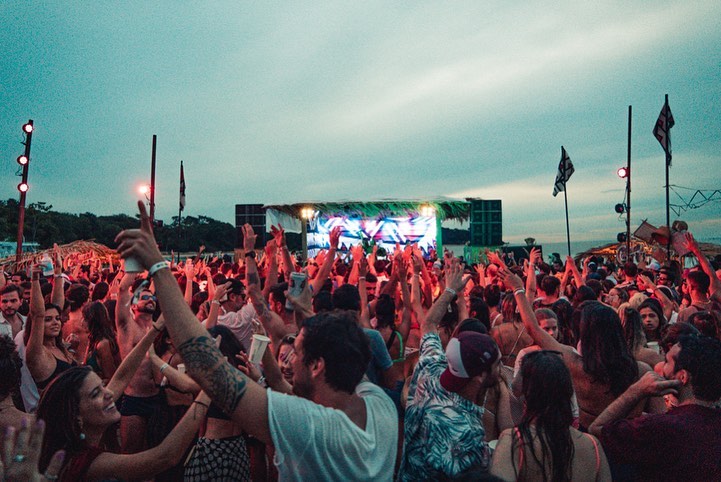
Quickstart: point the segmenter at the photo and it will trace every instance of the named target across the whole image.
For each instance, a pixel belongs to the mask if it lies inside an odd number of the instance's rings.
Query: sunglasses
[[[153,295],[143,295],[138,299],[143,300],[148,300],[157,301],[157,297]]]

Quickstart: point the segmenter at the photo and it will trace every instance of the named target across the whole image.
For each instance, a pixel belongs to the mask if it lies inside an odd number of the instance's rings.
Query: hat
[[[490,336],[474,332],[462,332],[449,341],[446,350],[446,355],[448,366],[445,371],[441,374],[440,381],[442,387],[451,392],[457,392],[464,388],[472,378],[481,374],[486,371],[500,358],[501,354],[495,341]]]
[[[655,271],[659,271],[661,268],[660,264],[656,261],[654,260],[648,265],[649,269]]]

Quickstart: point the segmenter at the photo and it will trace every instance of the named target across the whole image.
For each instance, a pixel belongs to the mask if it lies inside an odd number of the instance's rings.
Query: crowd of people
[[[286,247],[284,229],[275,226],[264,249],[256,250],[256,232],[244,225],[241,259],[206,256],[167,261],[158,249],[145,208],[140,203],[141,227],[118,234],[117,251],[125,263],[84,254],[63,259],[55,249],[51,276],[39,266],[0,275],[0,429],[4,430],[0,480],[162,480],[211,481],[264,480],[720,480],[721,472],[721,269],[704,255],[690,232],[683,241],[697,262],[686,270],[676,261],[641,260],[620,266],[599,257],[547,264],[536,247],[521,261],[488,251],[477,260],[423,253],[415,245],[401,246],[385,257],[356,245],[343,254],[338,249],[340,229],[331,231],[329,248],[301,264]]]

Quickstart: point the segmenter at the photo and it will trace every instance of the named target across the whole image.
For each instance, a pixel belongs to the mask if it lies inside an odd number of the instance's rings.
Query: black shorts
[[[148,397],[140,397],[124,395],[120,398],[118,405],[120,414],[123,416],[139,416],[147,419],[167,405],[163,396],[161,393]]]

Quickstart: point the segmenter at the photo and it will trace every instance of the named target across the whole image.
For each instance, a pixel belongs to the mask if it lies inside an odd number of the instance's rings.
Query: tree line
[[[26,207],[24,227],[24,242],[38,242],[41,249],[51,248],[53,243],[64,244],[79,240],[92,240],[115,249],[114,239],[121,230],[139,227],[138,217],[121,214],[98,216],[89,212],[78,214],[65,213],[54,211],[52,205],[42,202],[36,202]],[[235,244],[235,229],[230,223],[222,222],[206,216],[183,216],[178,227],[178,217],[174,215],[172,224],[156,225],[155,234],[162,250],[167,251],[173,250],[177,252],[194,251],[204,244],[207,252],[232,251]],[[0,202],[0,239],[15,242],[17,235],[19,203],[15,198]]]

